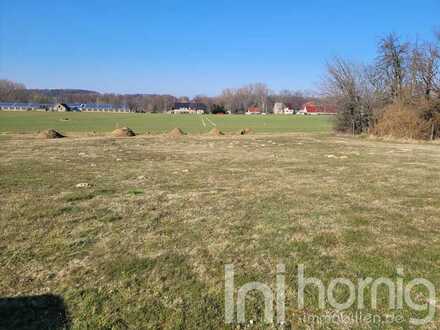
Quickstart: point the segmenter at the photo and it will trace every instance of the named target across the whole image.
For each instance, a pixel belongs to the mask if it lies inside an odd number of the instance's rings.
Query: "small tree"
[[[223,105],[213,104],[211,109],[211,113],[214,114],[226,114],[226,110],[224,106]]]
[[[327,63],[327,74],[324,80],[324,93],[328,96],[336,100],[338,107],[338,111],[336,119],[336,130],[343,132],[349,132],[353,134],[358,134],[367,132],[370,126],[372,112],[369,100],[367,96],[370,89],[368,87],[364,68],[341,58],[336,57],[331,62]]]
[[[406,76],[409,59],[409,44],[401,41],[399,37],[396,34],[392,33],[380,40],[378,47],[378,52],[379,54],[376,61],[376,66],[384,82],[384,84],[390,93],[390,97],[394,100],[402,98],[404,90],[404,84]]]

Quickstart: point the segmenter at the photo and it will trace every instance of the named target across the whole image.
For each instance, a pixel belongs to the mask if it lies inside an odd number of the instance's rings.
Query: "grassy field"
[[[23,316],[17,308],[0,309],[0,329],[9,329],[31,324],[31,328],[54,328],[59,320],[51,318],[58,308],[65,309],[70,329],[235,329],[224,324],[224,264],[234,264],[236,288],[250,281],[260,281],[274,287],[277,262],[286,263],[287,329],[411,329],[408,317],[427,314],[405,308],[395,311],[387,310],[387,291],[379,291],[379,307],[373,310],[367,301],[366,312],[384,316],[395,313],[404,318],[402,323],[380,324],[364,321],[354,325],[343,322],[317,325],[304,324],[300,319],[309,314],[323,315],[333,309],[318,310],[316,290],[311,289],[305,300],[305,309],[299,309],[295,304],[297,284],[296,269],[299,264],[306,265],[306,275],[318,277],[325,282],[337,277],[345,277],[356,282],[358,278],[398,277],[396,267],[403,266],[405,282],[416,277],[424,277],[440,287],[440,150],[438,145],[390,143],[310,133],[212,137],[193,135],[174,140],[164,136],[141,136],[123,139],[100,137],[54,140],[23,139],[18,135],[2,136],[0,153],[0,297],[28,297],[36,299],[28,311],[39,306],[47,317],[42,321],[31,312]],[[263,303],[260,295],[251,295],[247,302],[247,319],[254,322],[246,327],[254,330],[270,328],[263,321]],[[148,121],[161,120],[161,116],[123,116],[138,130],[150,129]],[[105,116],[89,115],[106,121],[99,128],[109,130],[115,121],[107,120]],[[418,301],[425,301],[423,289],[417,288],[412,292]],[[426,329],[439,329],[440,323],[437,317]],[[29,122],[22,127],[34,130],[42,124]],[[2,130],[7,130],[3,118],[21,114],[1,114]],[[337,299],[347,298],[344,289],[335,292]],[[81,115],[72,115],[71,130],[80,119]],[[291,122],[323,119],[296,117]],[[258,117],[249,120],[261,124],[266,118]],[[280,125],[289,119],[273,117]],[[89,183],[88,187],[76,188],[77,183]],[[220,124],[229,117],[214,117]],[[37,298],[49,294],[56,298]],[[54,114],[43,118],[59,118]]]
[[[143,114],[91,113],[55,113],[33,112],[14,112],[0,111],[0,132],[31,133],[50,128],[54,128],[64,133],[87,132],[110,132],[116,128],[126,126],[131,128],[137,133],[163,133],[177,127],[189,133],[202,133],[207,132],[215,126],[226,132],[235,132],[244,128],[250,128],[257,132],[275,132],[279,133],[288,132],[330,132],[332,125],[332,118],[325,116],[254,116],[236,115],[232,116],[194,115]]]

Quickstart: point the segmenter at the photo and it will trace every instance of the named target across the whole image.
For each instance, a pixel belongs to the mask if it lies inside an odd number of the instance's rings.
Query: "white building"
[[[283,103],[279,102],[274,104],[273,113],[277,115],[291,115],[295,114],[295,111],[284,105]]]
[[[273,113],[277,115],[280,114],[284,114],[284,109],[285,107],[283,103],[279,102],[277,102],[276,104],[275,102],[273,109]]]
[[[171,110],[166,113],[173,114],[204,114],[208,109],[207,105],[200,103],[181,102],[179,103],[175,103],[172,110]]]

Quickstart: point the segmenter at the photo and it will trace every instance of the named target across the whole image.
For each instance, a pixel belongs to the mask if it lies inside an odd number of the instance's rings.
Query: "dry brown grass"
[[[440,287],[440,212],[438,174],[440,170],[440,152],[437,145],[401,143],[307,134],[264,135],[188,136],[184,139],[170,139],[167,135],[139,136],[128,139],[115,139],[107,137],[84,137],[49,141],[34,139],[23,140],[18,136],[2,138],[0,153],[0,231],[2,235],[0,261],[0,296],[18,296],[50,293],[62,296],[72,318],[72,329],[122,328],[126,326],[137,329],[166,328],[223,328],[224,264],[235,264],[237,287],[253,279],[273,285],[276,263],[285,262],[288,272],[288,322],[306,328],[297,318],[307,312],[321,314],[312,296],[306,300],[307,310],[299,310],[293,303],[296,294],[295,269],[301,263],[306,265],[307,275],[319,277],[324,281],[341,276],[348,278],[394,276],[396,265],[404,266],[406,278],[425,277]],[[266,328],[262,321],[262,301],[255,297],[249,301],[249,319],[255,320],[258,329]],[[378,311],[366,310],[384,315],[390,313],[382,300]],[[397,329],[409,327],[407,322],[380,328]],[[88,188],[75,188],[79,182],[91,183]],[[321,329],[348,328],[343,323]],[[407,320],[411,310],[399,311]],[[374,324],[361,324],[360,329],[373,328]]]
[[[382,114],[378,119],[377,124],[372,128],[371,133],[377,136],[399,138],[404,139],[425,140],[430,138],[431,124],[421,117],[421,113],[411,106],[399,104],[393,104],[384,109]]]

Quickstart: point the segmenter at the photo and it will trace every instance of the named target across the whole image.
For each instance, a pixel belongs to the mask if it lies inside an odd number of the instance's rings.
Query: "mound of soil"
[[[217,136],[221,136],[225,134],[217,128],[213,128],[209,133],[210,135]]]
[[[112,134],[115,137],[132,137],[136,135],[133,130],[129,129],[131,128],[124,127],[123,128],[119,128],[113,131]]]
[[[179,137],[185,135],[185,133],[179,128],[175,128],[169,132],[168,135],[172,137]]]
[[[39,138],[45,139],[49,139],[64,138],[65,136],[54,129],[48,129],[48,130],[41,132],[38,135]]]
[[[245,135],[250,134],[252,133],[252,129],[248,128],[243,128],[245,129],[241,129],[239,132],[240,135]]]

